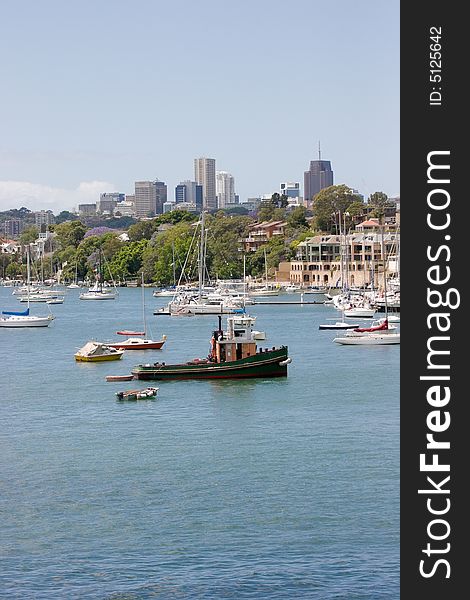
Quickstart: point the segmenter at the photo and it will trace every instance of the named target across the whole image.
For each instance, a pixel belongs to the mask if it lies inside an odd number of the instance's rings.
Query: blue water
[[[147,316],[155,339],[164,333],[169,337],[162,351],[128,352],[120,362],[95,364],[75,363],[73,353],[89,339],[113,340],[118,329],[142,329],[141,289],[121,289],[118,301],[78,301],[79,290],[69,290],[64,304],[51,306],[56,318],[49,328],[11,330],[0,327],[1,386],[0,415],[0,597],[12,599],[249,599],[396,600],[399,596],[399,346],[347,347],[333,343],[334,331],[318,331],[319,324],[337,316],[331,306],[250,306],[250,313],[258,317],[256,326],[269,334],[262,346],[286,344],[293,359],[287,379],[202,382],[160,382],[157,400],[124,403],[115,401],[115,391],[136,387],[136,382],[108,383],[104,375],[129,373],[133,364],[158,360],[170,362],[208,355],[210,334],[217,324],[217,317],[172,318],[152,315],[153,309],[165,303],[146,290]],[[0,288],[0,308],[19,307],[8,288]],[[48,313],[45,304],[34,304],[31,309],[34,314]]]

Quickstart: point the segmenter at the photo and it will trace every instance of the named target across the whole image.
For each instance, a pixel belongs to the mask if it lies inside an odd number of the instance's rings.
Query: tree
[[[222,209],[225,214],[228,215],[248,215],[249,213],[248,209],[242,205],[239,205],[228,208]]]
[[[361,202],[361,197],[353,192],[348,186],[342,184],[340,185],[330,186],[321,190],[313,199],[313,205],[312,207],[316,222],[316,227],[323,231],[331,231],[335,222],[335,214],[344,215],[350,205],[354,202]]]
[[[7,277],[11,279],[15,279],[20,275],[22,275],[22,265],[16,262],[11,262],[11,263],[7,265],[5,272]]]
[[[129,277],[135,277],[142,267],[144,252],[149,244],[148,240],[142,240],[137,242],[127,242],[116,252],[109,263],[109,269],[114,279],[122,281]]]
[[[246,236],[248,232],[248,227],[252,222],[251,218],[244,216],[227,216],[220,210],[215,217],[209,217],[206,221],[207,232],[208,230],[206,264],[211,277],[224,279],[233,278],[240,278],[243,274],[243,267],[242,256],[239,251],[240,239]]]
[[[286,246],[284,239],[280,239],[279,237],[273,237],[265,244],[259,247],[257,251],[247,256],[247,273],[256,277],[263,277],[265,273],[265,252],[266,254],[266,262],[268,270],[277,267],[282,260],[289,260],[293,256],[293,252],[290,248]]]
[[[191,256],[187,263],[185,272],[188,279],[193,266],[196,266],[197,258],[197,242],[191,245],[194,235],[194,227],[184,221],[171,228],[155,236],[143,251],[142,260],[142,265],[145,281],[155,281],[162,285],[173,284],[173,273],[175,272],[176,280],[178,281],[190,247],[192,247]],[[175,259],[173,264],[173,254]]]
[[[306,210],[303,206],[299,206],[294,208],[287,218],[287,221],[290,226],[296,229],[308,227],[308,223],[306,219]]]
[[[28,245],[36,241],[38,237],[39,233],[38,228],[35,226],[31,226],[23,230],[20,236],[19,241],[21,245]]]
[[[65,210],[59,213],[55,218],[56,224],[60,224],[66,221],[70,221],[79,220],[79,217],[75,214]]]
[[[385,209],[393,204],[389,202],[388,197],[385,193],[381,192],[374,192],[369,196],[368,201],[369,206],[374,207],[369,216],[379,218],[380,221],[385,215]]]
[[[261,204],[257,212],[257,217],[258,221],[262,222],[267,221],[271,221],[276,207],[271,201],[267,202]]]
[[[142,221],[130,226],[127,233],[128,233],[130,241],[139,241],[145,239],[150,240],[150,239],[160,223],[157,219],[151,219]]]
[[[78,220],[69,221],[56,225],[54,231],[60,249],[64,249],[69,246],[74,246],[76,249],[84,237],[86,230],[85,226]]]

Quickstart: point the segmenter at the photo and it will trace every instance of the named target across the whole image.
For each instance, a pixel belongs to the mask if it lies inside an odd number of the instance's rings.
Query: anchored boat
[[[157,362],[138,365],[132,371],[133,378],[144,380],[218,379],[225,378],[229,379],[263,377],[280,377],[287,376],[287,365],[293,360],[288,357],[288,348],[284,346],[269,349],[257,348],[256,335],[253,329],[255,318],[245,315],[227,317],[227,331],[222,331],[221,316],[219,316],[219,327],[212,335],[210,352],[207,358],[194,360],[179,364],[169,364]]]
[[[99,342],[89,341],[74,355],[76,361],[81,362],[98,362],[116,360],[121,359],[124,352],[124,350],[120,350],[113,348],[108,345]]]
[[[157,394],[159,388],[155,387],[149,387],[142,390],[129,390],[118,392],[115,394],[118,400],[137,400],[154,398]]]

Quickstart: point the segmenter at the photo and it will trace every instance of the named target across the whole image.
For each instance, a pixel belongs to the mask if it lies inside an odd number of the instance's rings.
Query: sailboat
[[[30,260],[29,249],[28,247],[27,256],[27,278],[28,300],[28,305],[26,311],[2,311],[0,318],[0,327],[7,327],[11,328],[24,327],[47,327],[52,321],[54,317],[51,312],[48,316],[40,316],[30,315],[29,297],[30,281]]]
[[[400,344],[400,333],[390,333],[390,329],[396,329],[395,326],[389,326],[388,319],[387,292],[386,261],[384,261],[383,273],[384,277],[385,318],[380,324],[370,328],[357,328],[351,332],[346,333],[344,337],[335,338],[333,341],[343,345],[379,345]],[[383,226],[381,231],[382,239],[382,248],[384,247],[383,242]]]
[[[141,282],[142,296],[143,332],[117,332],[121,335],[129,333],[132,336],[121,342],[109,343],[108,346],[112,348],[127,350],[161,349],[166,340],[166,335],[162,335],[162,338],[159,342],[146,337],[147,335],[147,326],[145,312],[145,300],[144,277],[142,272]]]
[[[99,270],[96,277],[96,281],[94,285],[86,292],[84,292],[79,295],[79,299],[84,300],[106,300],[115,299],[117,295],[116,287],[114,290],[104,289],[102,283],[103,279],[102,270],[102,250],[100,246],[99,253]]]
[[[219,294],[214,294],[209,297],[203,297],[205,289],[206,253],[206,249],[207,241],[206,236],[207,232],[204,226],[205,214],[203,210],[201,214],[199,247],[198,256],[198,288],[197,293],[190,292],[180,293],[178,284],[173,300],[166,306],[159,309],[153,314],[168,314],[174,316],[185,316],[215,314],[227,314],[242,313],[244,310],[240,302],[230,296],[226,297]],[[196,232],[195,230],[180,277],[181,280],[196,237]]]
[[[78,274],[78,260],[76,261],[75,270],[75,277],[73,282],[66,287],[69,289],[76,289],[80,287],[77,282]]]
[[[266,251],[264,248],[265,275],[265,283],[263,287],[259,288],[255,288],[249,291],[249,295],[254,297],[261,296],[261,297],[266,296],[275,296],[279,295],[279,290],[268,286],[268,275],[267,262]]]
[[[359,324],[353,324],[346,322],[345,317],[345,311],[341,309],[341,321],[336,321],[335,323],[323,324],[319,324],[319,330],[348,330],[359,327]],[[344,245],[341,241],[340,268],[340,276],[343,287],[343,293],[346,293],[347,287],[345,283],[345,279],[344,274],[345,270],[344,261],[344,257],[343,255],[346,251],[346,260],[347,258],[347,253],[346,236],[344,236]],[[342,240],[342,233],[340,230],[341,240]]]

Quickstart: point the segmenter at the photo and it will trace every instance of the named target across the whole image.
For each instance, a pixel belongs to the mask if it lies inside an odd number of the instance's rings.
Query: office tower
[[[96,212],[99,213],[104,214],[104,213],[112,215],[116,206],[118,202],[122,202],[125,198],[125,194],[116,192],[112,192],[110,193],[101,193],[99,199],[96,204]]]
[[[153,181],[139,181],[135,182],[135,213],[137,218],[150,217],[163,213],[163,205],[167,199],[167,187],[165,183],[158,180]]]
[[[217,207],[220,208],[224,208],[228,205],[231,205],[235,203],[234,178],[230,173],[223,171],[216,171],[216,185]]]
[[[217,208],[216,189],[215,164],[215,159],[202,157],[194,160],[195,174],[195,179],[197,183],[203,186],[203,208],[209,210]]]
[[[317,160],[310,161],[310,167],[308,171],[304,172],[304,196],[306,204],[309,206],[314,196],[320,192],[320,190],[333,185],[333,173],[330,161],[321,160],[321,152],[319,147],[319,159]]]
[[[175,203],[188,203],[193,204],[197,207],[198,211],[202,211],[203,201],[203,186],[194,181],[186,180],[178,184],[175,188]]]

